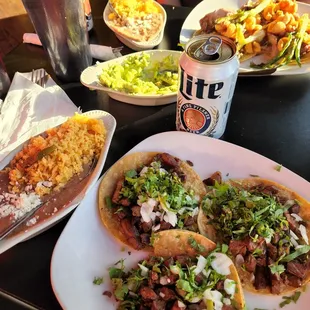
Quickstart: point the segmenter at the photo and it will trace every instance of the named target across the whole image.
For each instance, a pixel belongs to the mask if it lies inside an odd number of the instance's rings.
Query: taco
[[[99,192],[99,208],[101,220],[108,230],[120,241],[137,250],[152,250],[151,244],[152,234],[159,231],[179,228],[198,232],[197,217],[201,200],[206,192],[203,183],[198,175],[189,164],[167,153],[141,152],[128,155],[120,159],[105,175],[100,185]]]
[[[293,191],[275,182],[259,178],[250,178],[239,180],[230,180],[220,184],[216,181],[214,186],[209,186],[207,195],[203,200],[198,219],[200,232],[214,241],[228,244],[242,282],[245,289],[251,291],[266,294],[275,294],[279,295],[293,291],[310,281],[310,264],[309,227],[307,223],[310,219],[310,203]]]
[[[191,310],[205,309],[220,310],[235,310],[244,309],[244,299],[241,284],[236,270],[231,259],[225,254],[220,252],[219,248],[203,255],[198,252],[194,252],[189,256],[180,252],[178,248],[174,246],[174,241],[169,234],[176,235],[175,231],[164,231],[155,235],[162,235],[158,238],[158,242],[154,245],[154,249],[157,254],[139,262],[138,266],[126,272],[124,270],[124,265],[122,260],[120,268],[111,267],[109,270],[110,277],[112,282],[114,295],[120,303],[117,309],[161,309],[182,310],[186,309]],[[203,236],[193,233],[185,231],[178,231],[183,249],[191,247],[190,243],[185,240],[189,237],[195,238],[200,246],[214,248],[215,244]],[[166,246],[167,244],[178,251],[175,253],[171,252],[172,255],[166,256]]]

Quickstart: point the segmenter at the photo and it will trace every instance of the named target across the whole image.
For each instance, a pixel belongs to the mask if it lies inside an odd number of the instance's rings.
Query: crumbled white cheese
[[[230,273],[230,266],[233,264],[230,258],[226,255],[222,253],[213,253],[212,256],[216,257],[211,261],[211,265],[214,270],[219,274],[224,275],[229,275]]]
[[[39,196],[32,192],[33,193],[21,193],[20,195],[16,194],[4,193],[3,195],[4,199],[1,201],[0,206],[0,218],[2,218],[10,215],[12,216],[14,220],[16,220],[23,216],[25,214],[33,209],[37,206],[41,204],[41,201]]]

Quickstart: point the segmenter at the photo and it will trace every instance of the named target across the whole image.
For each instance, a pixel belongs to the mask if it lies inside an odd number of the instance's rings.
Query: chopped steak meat
[[[167,153],[161,153],[163,154],[159,154],[156,156],[160,162],[161,162],[163,166],[169,169],[178,167],[179,162],[178,161],[176,158],[171,155]]]
[[[210,186],[214,186],[216,183],[221,184],[222,182],[222,176],[221,172],[217,171],[214,173],[208,178],[204,180],[203,181],[205,185]]]
[[[300,206],[297,204],[292,205],[289,209],[288,208],[289,213],[299,214],[300,210]]]
[[[299,226],[298,222],[289,214],[290,213],[286,211],[285,213],[284,211],[284,214],[289,224],[290,229],[295,233],[295,234],[300,235]]]
[[[241,254],[243,256],[245,256],[247,249],[245,241],[235,240],[231,240],[229,245],[229,249],[234,256]]]
[[[268,255],[271,259],[275,261],[277,258],[277,254],[278,250],[276,246],[275,246],[270,243],[266,245],[268,246],[267,247]]]
[[[285,278],[285,283],[288,285],[295,287],[297,287],[297,288],[302,286],[302,280],[296,276],[288,274],[287,274]]]
[[[112,202],[117,204],[119,202],[121,189],[122,189],[124,181],[124,178],[123,178],[119,180],[116,185],[116,188],[112,197]]]
[[[251,273],[254,272],[255,272],[256,266],[256,259],[252,254],[248,254],[245,259],[245,263],[244,264],[247,271]]]
[[[145,287],[141,288],[139,292],[141,296],[144,300],[153,300],[158,299],[158,297],[154,290],[148,287]]]
[[[255,274],[255,278],[254,285],[257,290],[266,288],[267,287],[269,283],[268,282],[268,276],[265,267],[257,266],[256,269]]]
[[[141,207],[139,206],[135,206],[131,208],[132,214],[133,216],[140,217],[141,215],[140,210],[141,212]]]
[[[297,276],[299,278],[303,279],[305,276],[307,272],[307,266],[305,264],[301,264],[301,263],[294,261],[292,261],[287,264],[287,271],[291,274]]]
[[[285,285],[279,274],[277,273],[274,274],[270,273],[271,285],[271,293],[274,294],[280,294],[283,290],[285,287]]]
[[[152,303],[152,305],[151,310],[165,310],[166,308],[166,301],[162,300],[158,299],[160,300],[154,300]]]
[[[163,300],[168,301],[174,300],[176,299],[176,295],[174,291],[173,290],[166,287],[161,287],[162,288],[158,289],[158,292],[157,293]]]

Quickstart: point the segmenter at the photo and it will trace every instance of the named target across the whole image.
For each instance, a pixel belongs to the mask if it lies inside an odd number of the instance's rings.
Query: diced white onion
[[[226,305],[231,305],[231,300],[228,298],[223,298],[223,303]]]
[[[224,284],[224,289],[228,295],[234,295],[235,293],[236,285],[235,281],[234,281],[230,279],[225,279]]]
[[[230,266],[233,264],[230,258],[226,255],[222,253],[213,253],[212,256],[216,257],[211,261],[211,265],[214,270],[219,274],[224,275],[229,275],[230,273]]]
[[[308,246],[309,242],[307,234],[306,227],[304,225],[300,225],[299,228],[300,232],[302,236],[302,237]]]
[[[191,303],[197,303],[201,301],[202,299],[203,298],[198,296],[194,296],[190,298],[187,300]]]
[[[292,213],[291,216],[294,217],[297,222],[299,222],[303,220],[300,216],[294,213]]]
[[[291,230],[290,229],[290,234],[293,239],[298,240],[299,239],[297,235]]]
[[[210,268],[207,272],[204,268],[204,270],[202,270],[203,275],[207,278],[209,278],[209,277],[211,273],[211,269]]]
[[[177,222],[177,216],[176,214],[172,212],[167,210],[166,213],[166,215],[164,215],[164,221],[171,224],[174,228],[176,226]]]
[[[207,304],[207,300],[209,300],[213,301],[214,305],[214,310],[222,310],[223,302],[222,304],[222,299],[223,295],[218,291],[217,290],[213,290],[207,289],[204,293],[204,300],[205,304]]]
[[[196,275],[202,272],[205,268],[207,263],[207,259],[205,258],[201,255],[198,258],[198,260],[196,268],[194,270],[195,275]]]
[[[191,216],[193,217],[197,215],[198,215],[199,211],[199,209],[197,206],[192,212]]]
[[[150,270],[146,267],[140,264],[137,265],[140,267],[141,271],[141,275],[143,276],[147,276],[149,271]]]
[[[140,176],[142,176],[147,173],[147,172],[149,168],[146,166],[145,167],[144,166],[140,172]]]
[[[186,306],[182,301],[178,300],[178,307],[181,309],[186,309]]]
[[[150,205],[148,202],[144,202],[144,204],[143,202],[140,210],[141,216],[144,222],[148,222],[147,223],[151,221],[151,215],[153,211],[154,206]]]
[[[161,276],[160,279],[160,284],[162,285],[166,285],[170,282],[168,282],[168,277],[166,276]]]
[[[244,257],[240,254],[238,254],[235,259],[235,263],[237,267],[239,267],[243,265],[245,261],[244,262]]]
[[[160,297],[164,298],[165,296],[165,294],[161,292],[159,294]]]
[[[152,227],[152,231],[154,231],[154,232],[159,230],[160,228],[160,224],[157,225]]]
[[[178,275],[180,274],[180,268],[176,265],[171,265],[170,268],[171,273]]]
[[[291,242],[295,248],[298,247],[299,244],[297,242],[292,236],[290,239]]]

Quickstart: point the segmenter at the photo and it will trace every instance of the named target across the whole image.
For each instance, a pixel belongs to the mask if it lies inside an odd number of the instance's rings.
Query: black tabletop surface
[[[244,77],[238,79],[225,134],[223,139],[230,142],[244,147],[277,161],[306,179],[310,181],[310,167],[309,163],[310,143],[310,126],[308,121],[310,113],[310,75],[250,78]],[[52,228],[38,236],[20,244],[0,255],[0,292],[4,291],[17,297],[38,308],[47,309],[60,309],[51,287],[49,274],[51,255],[58,238],[67,222],[68,217]],[[120,157],[138,143],[151,135],[161,132],[175,130],[175,104],[158,107],[142,107],[130,105],[112,100],[103,92],[91,91],[77,83],[61,85],[75,104],[81,107],[83,111],[98,109],[105,110],[114,115],[117,121],[117,128],[111,146],[104,169],[108,168]],[[3,59],[6,65],[11,78],[16,71],[25,72],[35,68],[44,67],[53,77],[53,73],[42,48],[29,45],[21,45]],[[190,8],[176,8],[165,6],[168,18],[163,41],[158,48],[167,49],[178,49],[177,45],[180,31],[183,21],[190,12]],[[116,47],[122,45],[115,36],[105,25],[102,19],[102,14],[106,1],[98,0],[91,1],[94,18],[95,29],[91,35],[91,42]],[[0,309],[17,309],[23,307],[4,298],[0,294]],[[29,21],[23,17],[23,22],[29,26],[29,31],[33,31]],[[129,53],[129,49],[125,48],[124,52]]]

